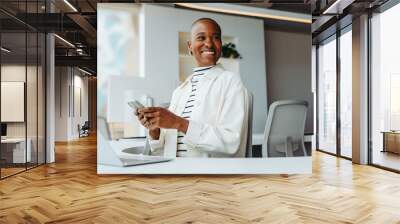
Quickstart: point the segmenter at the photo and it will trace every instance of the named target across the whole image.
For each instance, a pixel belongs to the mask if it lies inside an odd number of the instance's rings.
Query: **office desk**
[[[27,159],[26,163],[31,161],[31,139],[29,138],[26,139],[27,144],[26,151],[26,155],[25,152],[25,138],[7,138],[1,140],[1,144],[5,146],[14,145],[14,146],[11,150],[7,148],[6,149],[2,148],[2,153],[9,150],[12,152],[12,161],[8,161],[11,163],[25,163],[26,158]]]
[[[167,162],[126,167],[97,164],[97,173],[100,174],[283,174],[307,174],[312,172],[312,157],[282,157],[280,158],[177,158],[171,161]],[[121,150],[127,147],[143,146],[145,142],[145,139],[124,139],[126,140],[110,141],[109,144],[117,154],[122,153]],[[101,144],[100,149],[107,144]]]

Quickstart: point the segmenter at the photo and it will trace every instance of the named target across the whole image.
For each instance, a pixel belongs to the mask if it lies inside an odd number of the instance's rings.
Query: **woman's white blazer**
[[[189,125],[183,141],[188,146],[188,153],[189,157],[244,157],[247,138],[248,100],[247,91],[243,84],[239,75],[226,70],[219,64],[207,71],[197,88],[194,108],[189,119]],[[177,145],[177,129],[161,129],[159,140],[149,140],[152,154],[161,155],[172,158],[176,157]],[[182,114],[191,91],[191,86],[190,81],[193,75],[192,73],[173,93],[169,110],[179,116]]]

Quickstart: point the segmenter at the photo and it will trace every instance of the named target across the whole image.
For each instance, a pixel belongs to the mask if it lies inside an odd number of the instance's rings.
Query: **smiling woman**
[[[138,117],[142,125],[149,129],[151,151],[155,154],[162,154],[167,157],[245,157],[245,152],[248,114],[247,107],[247,91],[243,85],[239,75],[226,70],[217,62],[221,55],[222,44],[221,37],[221,28],[215,20],[208,18],[200,18],[193,22],[191,29],[191,36],[188,42],[188,50],[195,59],[197,67],[193,69],[193,73],[174,91],[169,109],[158,107],[148,107],[139,110]]]
[[[191,31],[191,39],[188,43],[188,47],[191,55],[195,55],[194,56],[199,67],[206,66],[211,66],[215,65],[221,55],[222,44],[221,37],[221,29],[217,22],[209,18],[202,18],[195,21],[192,26]]]

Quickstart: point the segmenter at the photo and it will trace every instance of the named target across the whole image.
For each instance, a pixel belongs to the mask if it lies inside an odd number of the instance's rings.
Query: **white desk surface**
[[[139,139],[122,139],[117,141],[113,141],[112,140],[113,144],[117,144],[121,146],[122,147],[127,147],[125,148],[131,147],[138,146],[138,143],[142,142],[146,139],[142,138],[137,138]],[[262,133],[257,133],[252,135],[252,145],[262,145],[264,137],[264,134]],[[312,136],[304,136],[304,141],[307,142],[311,142],[312,140]]]
[[[97,174],[311,174],[312,170],[312,161],[311,157],[289,157],[287,158],[177,158],[172,161],[160,163],[140,165],[136,166],[122,167],[97,164]]]
[[[4,139],[1,139],[1,143],[14,143],[14,144],[16,143],[25,142],[25,138],[8,138]],[[29,137],[27,140],[30,141]]]
[[[310,174],[312,171],[312,157],[283,157],[281,158],[177,158],[171,161],[167,162],[134,166],[126,167],[97,164],[97,173],[100,174]],[[145,139],[124,139],[117,141],[111,141],[110,143],[116,152],[121,153],[121,150],[125,148],[144,145]]]

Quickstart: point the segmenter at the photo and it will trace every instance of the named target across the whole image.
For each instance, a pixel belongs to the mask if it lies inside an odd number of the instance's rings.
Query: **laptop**
[[[112,140],[108,123],[105,118],[98,117],[98,147],[99,151],[98,156],[98,164],[116,166],[120,166],[124,167],[165,162],[172,160],[171,158],[167,158],[159,156],[150,155],[150,145],[147,139],[145,146],[133,147],[127,148],[122,150],[122,153],[118,153],[112,146],[109,142]]]

